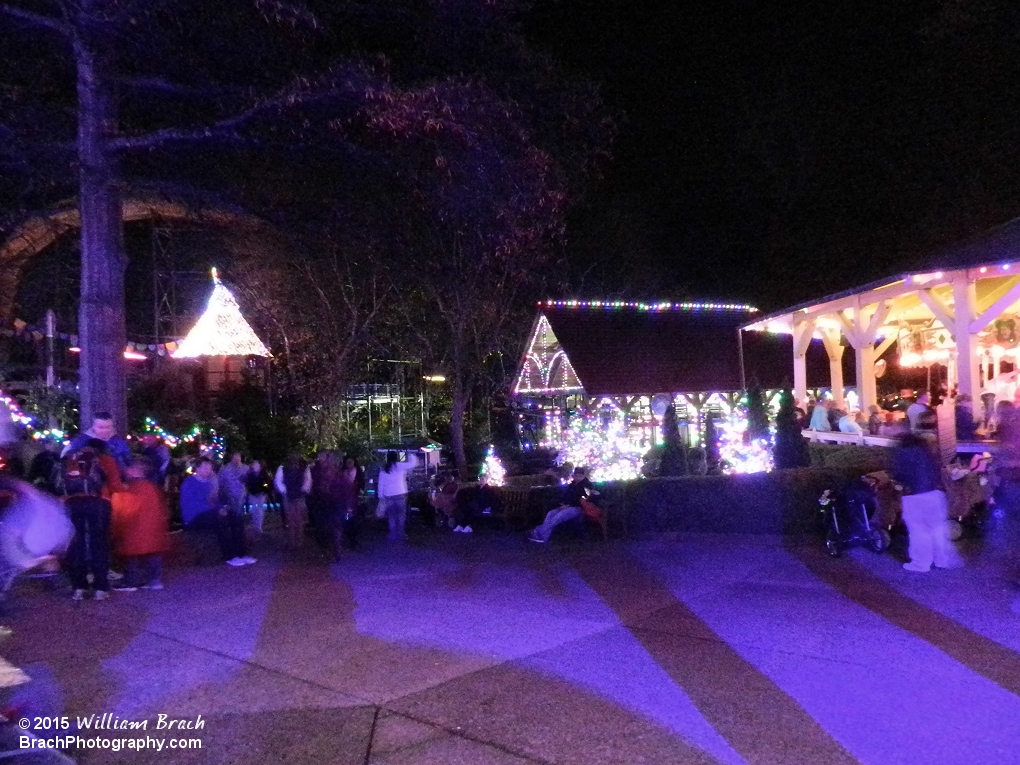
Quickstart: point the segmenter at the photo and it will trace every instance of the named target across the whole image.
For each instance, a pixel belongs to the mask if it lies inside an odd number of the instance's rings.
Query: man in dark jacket
[[[901,440],[896,452],[893,473],[895,479],[902,487],[902,502],[903,518],[908,530],[910,562],[904,564],[904,569],[916,572],[928,572],[933,564],[938,568],[955,567],[960,561],[949,539],[947,518],[948,512],[942,477],[942,470],[931,437],[925,435],[932,430],[934,415],[922,414],[918,419],[919,429],[924,432],[906,434]]]
[[[581,500],[587,497],[590,493],[594,493],[594,487],[588,478],[586,469],[580,466],[574,469],[571,482],[563,490],[563,495],[560,506],[547,514],[544,522],[533,530],[529,536],[530,541],[542,543],[547,542],[551,536],[553,530],[557,525],[581,516]]]

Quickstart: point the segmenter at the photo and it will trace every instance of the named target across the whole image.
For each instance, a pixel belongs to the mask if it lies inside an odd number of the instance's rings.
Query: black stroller
[[[830,556],[839,557],[846,548],[856,544],[864,544],[878,554],[888,549],[891,539],[888,532],[872,521],[878,507],[875,479],[865,476],[856,481],[841,493],[826,489],[818,500],[825,528],[825,547]]]

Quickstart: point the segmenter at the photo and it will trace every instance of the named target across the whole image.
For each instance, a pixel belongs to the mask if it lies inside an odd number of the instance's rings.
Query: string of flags
[[[129,341],[125,348],[125,358],[148,358],[154,356],[163,356],[170,357],[178,350],[179,341],[169,341],[165,343],[145,343]],[[13,337],[31,340],[35,342],[42,342],[46,337],[45,330],[36,326],[31,325],[20,319],[15,319],[7,327],[0,327],[0,336]],[[80,338],[75,334],[56,332],[53,337],[69,344],[68,351],[73,352],[79,352],[78,343]]]
[[[243,316],[236,298],[219,278],[217,268],[211,268],[213,289],[203,313],[184,339],[161,343],[148,343],[128,342],[123,353],[126,359],[144,360],[153,356],[168,356],[174,358],[194,358],[204,356],[258,356],[267,358],[273,356]],[[16,318],[10,327],[0,328],[0,335],[28,337],[39,343],[46,337],[45,331]],[[69,343],[68,352],[80,352],[77,335],[57,332],[54,336]]]

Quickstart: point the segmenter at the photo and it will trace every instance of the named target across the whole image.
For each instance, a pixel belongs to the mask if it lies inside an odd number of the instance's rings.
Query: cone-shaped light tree
[[[214,288],[204,312],[173,354],[173,358],[194,358],[202,356],[253,356],[270,357],[270,353],[241,313],[239,305],[233,295],[221,282],[215,267],[212,271]]]

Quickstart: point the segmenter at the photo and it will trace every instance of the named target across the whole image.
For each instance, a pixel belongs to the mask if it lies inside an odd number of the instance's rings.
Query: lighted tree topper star
[[[173,354],[173,358],[194,358],[204,356],[255,356],[270,357],[271,354],[242,315],[238,303],[232,294],[219,280],[217,270],[212,268],[214,287],[204,312]]]

